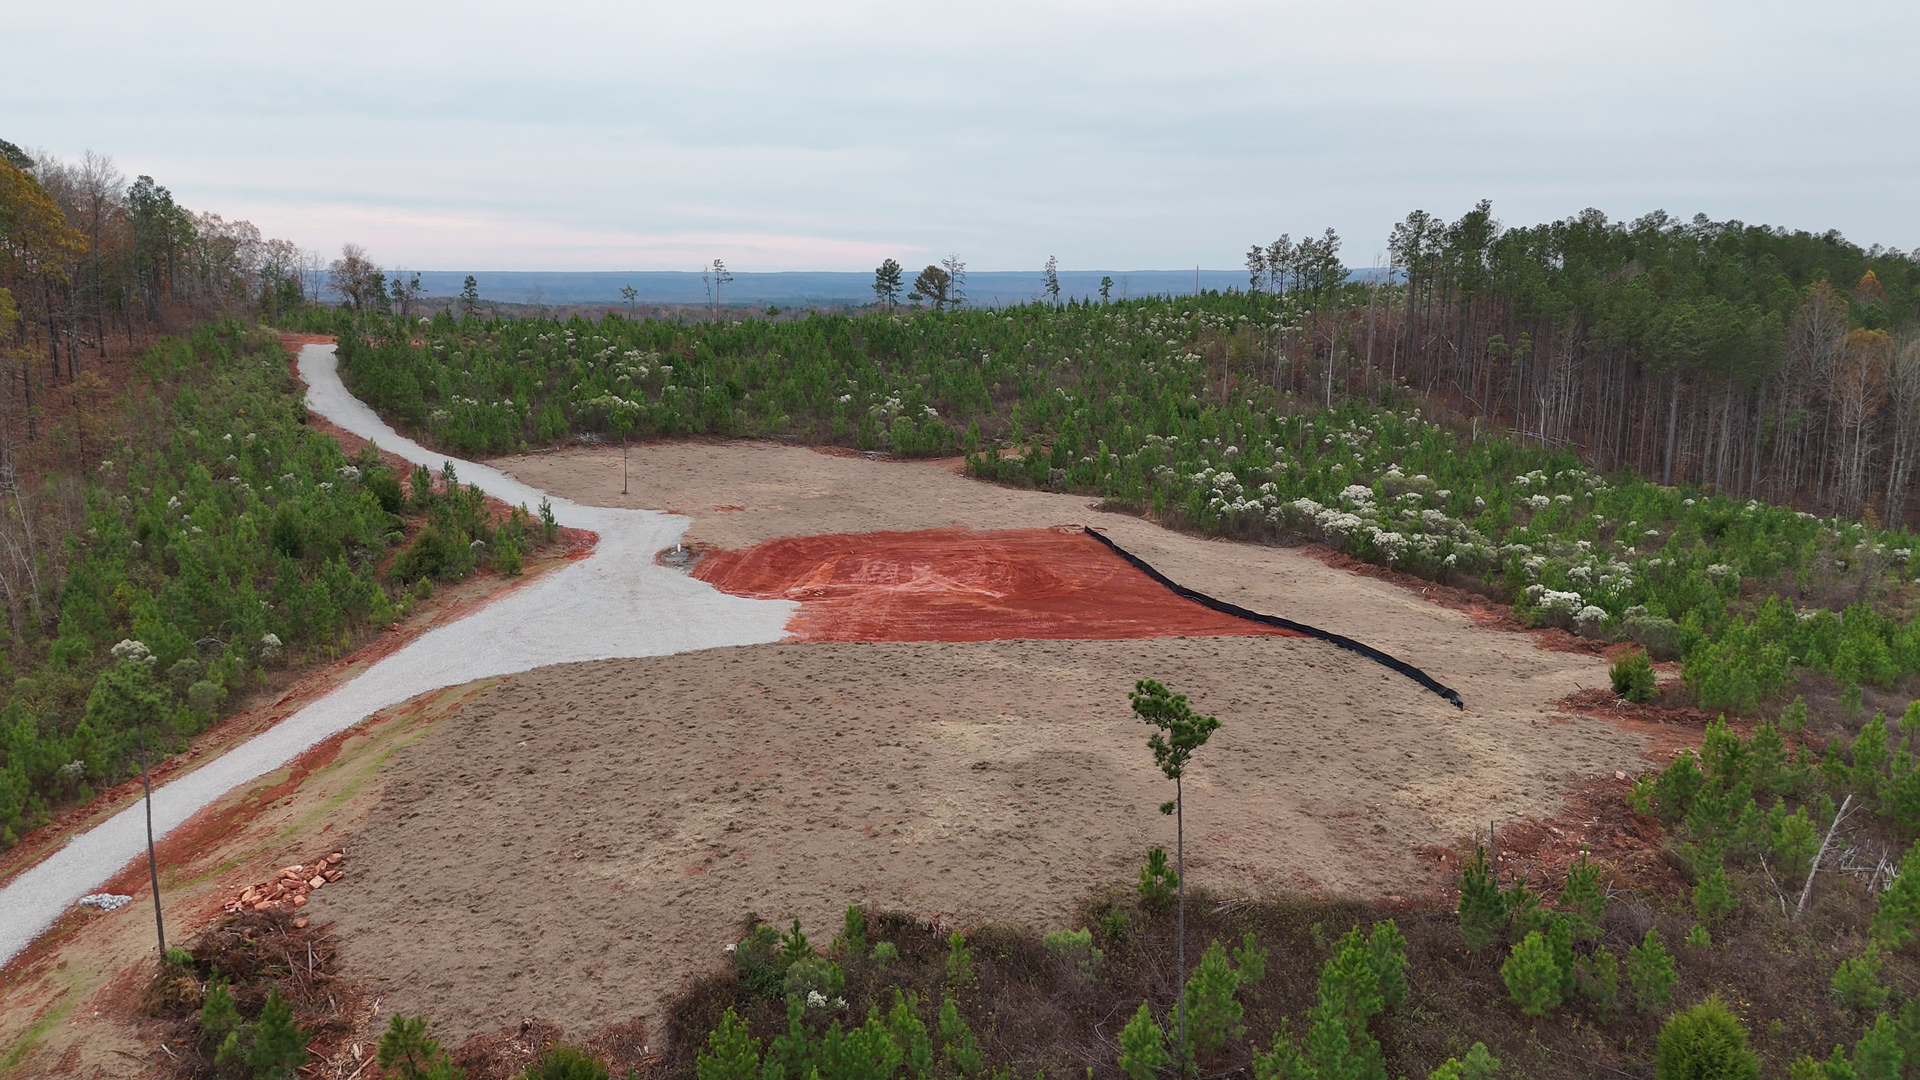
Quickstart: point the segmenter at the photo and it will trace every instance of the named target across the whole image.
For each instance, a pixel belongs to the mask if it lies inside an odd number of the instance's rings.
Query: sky
[[[1503,222],[1527,225],[1597,208],[1618,219],[1658,210],[1843,233],[1858,243],[1920,248],[1920,82],[1910,78],[1920,10],[1913,0],[1821,3],[1500,0],[1223,3],[866,3],[640,2],[264,4],[82,0],[14,6],[5,19],[15,43],[0,74],[0,138],[66,159],[92,150],[169,187],[185,206],[239,219],[328,255],[352,241],[389,268],[520,270],[694,270],[719,257],[735,270],[869,270],[887,256],[913,267],[956,253],[974,270],[1035,270],[1051,255],[1072,269],[1236,268],[1251,243],[1336,229],[1350,266],[1382,263],[1390,226],[1416,207],[1452,219],[1485,197]]]

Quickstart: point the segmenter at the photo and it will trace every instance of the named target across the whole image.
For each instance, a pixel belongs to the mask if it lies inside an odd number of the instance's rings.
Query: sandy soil
[[[1131,880],[1148,845],[1172,843],[1173,823],[1155,810],[1173,791],[1154,768],[1124,693],[1142,675],[1166,678],[1225,723],[1191,768],[1187,788],[1190,881],[1232,894],[1317,891],[1379,897],[1438,884],[1419,851],[1511,814],[1544,812],[1567,780],[1609,773],[1636,760],[1642,742],[1599,720],[1521,722],[1456,711],[1403,678],[1304,638],[1209,638],[1115,641],[771,645],[550,668],[509,679],[433,729],[389,767],[387,803],[353,840],[357,887],[315,895],[318,913],[337,918],[348,966],[398,1007],[444,1018],[452,1035],[485,1031],[535,1015],[579,1033],[656,1009],[687,976],[714,965],[748,913],[830,935],[845,904],[858,901],[967,926],[995,920],[1060,927],[1090,891]]]
[[[1131,880],[1146,846],[1171,840],[1171,823],[1152,809],[1170,793],[1153,768],[1124,692],[1143,675],[1169,682],[1226,723],[1190,772],[1190,879],[1230,894],[1306,890],[1376,897],[1425,891],[1441,880],[1421,850],[1457,841],[1492,820],[1552,814],[1571,783],[1640,767],[1644,738],[1597,719],[1560,717],[1551,702],[1606,678],[1595,658],[1538,650],[1525,635],[1485,630],[1394,585],[1357,577],[1285,550],[1204,541],[1088,509],[1083,499],[981,486],[936,465],[864,461],[783,447],[694,445],[635,449],[627,505],[664,507],[695,515],[692,539],[728,548],[822,532],[953,527],[1012,529],[1090,521],[1179,581],[1241,604],[1347,633],[1422,666],[1466,696],[1464,714],[1394,673],[1315,641],[1275,637],[888,644],[778,644],[542,669],[507,679],[394,757],[385,800],[352,842],[359,886],[317,895],[316,912],[338,919],[347,963],[395,1007],[434,1016],[454,1039],[540,1016],[582,1035],[603,1024],[653,1013],[688,977],[716,963],[748,913],[776,922],[795,916],[826,937],[850,900],[966,925],[995,920],[1058,926],[1090,891]],[[546,454],[497,462],[522,480],[583,502],[620,505],[618,451]]]

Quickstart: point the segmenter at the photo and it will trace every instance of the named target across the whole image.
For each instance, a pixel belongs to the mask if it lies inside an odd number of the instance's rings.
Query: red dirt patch
[[[845,642],[976,641],[1017,639],[1106,640],[1180,636],[1301,636],[1215,612],[1176,595],[1120,559],[1077,527],[976,532],[962,528],[782,538],[739,551],[714,552],[699,563],[693,575],[735,595],[801,601],[789,627],[796,640]]]

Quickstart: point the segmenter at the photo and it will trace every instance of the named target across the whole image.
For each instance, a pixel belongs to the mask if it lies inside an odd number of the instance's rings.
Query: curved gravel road
[[[677,540],[691,521],[661,512],[591,507],[553,498],[553,512],[561,525],[595,531],[600,541],[590,557],[557,569],[450,625],[432,630],[279,724],[153,792],[155,834],[165,834],[235,787],[283,766],[309,747],[378,711],[433,689],[573,661],[652,656],[780,640],[796,603],[731,596],[653,561],[654,554]],[[0,889],[0,966],[13,958],[73,904],[144,852],[144,808],[136,803],[83,834]],[[536,508],[544,493],[491,468],[438,454],[400,436],[340,383],[332,345],[307,345],[298,355],[309,410],[395,454],[435,469],[452,459],[461,479],[510,504]]]

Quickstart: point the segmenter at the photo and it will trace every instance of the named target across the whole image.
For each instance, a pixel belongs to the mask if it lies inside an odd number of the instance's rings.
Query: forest
[[[0,650],[0,850],[67,807],[138,774],[141,753],[163,760],[287,670],[338,658],[407,612],[417,598],[479,569],[511,573],[553,530],[520,508],[501,515],[454,475],[398,477],[371,447],[349,456],[334,437],[311,427],[278,333],[260,324],[285,306],[306,303],[274,261],[291,246],[261,241],[252,227],[182,210],[147,177],[125,186],[102,159],[20,168],[10,147],[0,147],[6,214],[0,228],[0,354],[12,358],[0,396],[0,596],[6,627]],[[170,223],[155,240],[150,212]]]

